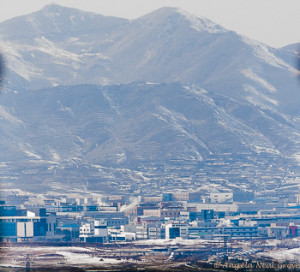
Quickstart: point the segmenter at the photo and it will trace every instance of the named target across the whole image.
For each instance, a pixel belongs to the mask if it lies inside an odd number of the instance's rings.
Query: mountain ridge
[[[8,67],[6,91],[1,97],[0,106],[0,169],[3,174],[4,186],[21,186],[28,188],[32,184],[40,185],[42,179],[42,188],[54,188],[59,184],[79,188],[87,188],[95,190],[99,187],[117,191],[126,187],[130,193],[168,188],[181,188],[187,185],[194,189],[201,183],[231,185],[262,190],[274,186],[278,186],[287,179],[293,179],[299,174],[300,124],[300,95],[298,82],[293,74],[297,67],[294,61],[295,53],[287,48],[275,49],[223,28],[204,18],[199,18],[174,8],[163,8],[133,20],[109,17],[58,6],[49,6],[33,14],[0,24],[0,46],[5,49]]]
[[[109,168],[117,177],[118,182],[123,183],[124,173],[139,171],[144,177],[154,175],[156,179],[183,181],[186,175],[196,180],[201,176],[214,180],[221,174],[225,180],[237,180],[236,173],[247,176],[248,188],[255,185],[261,188],[287,173],[297,172],[299,167],[297,159],[300,141],[299,132],[289,120],[275,112],[271,112],[264,109],[195,87],[176,83],[168,84],[130,83],[132,84],[107,86],[91,85],[63,86],[35,91],[21,92],[2,96],[1,127],[1,149],[6,151],[1,154],[0,161],[6,162],[4,169],[12,175],[17,175],[18,183],[26,185],[29,178],[37,181],[43,175],[54,182],[61,182],[64,175],[74,179],[80,186],[82,179],[90,177],[93,181],[89,185],[94,186],[102,180],[102,172],[97,170],[105,168],[106,181],[113,181],[113,177],[109,178]],[[225,168],[220,172],[207,172],[211,161]],[[125,181],[135,183],[135,179],[127,176]],[[64,174],[56,176],[52,174],[54,170]],[[258,184],[263,179],[267,179],[266,184]],[[256,171],[256,176],[251,176],[252,171]],[[82,176],[83,166],[86,177]],[[14,172],[18,164],[19,170]],[[26,165],[26,170],[20,170]],[[207,165],[204,170],[201,165]]]
[[[118,83],[128,83],[136,81],[198,83],[205,89],[267,107],[289,113],[300,113],[297,101],[300,97],[297,82],[292,73],[297,67],[293,60],[295,53],[282,49],[275,49],[227,30],[204,18],[197,17],[175,8],[163,8],[133,20],[129,20],[95,14],[58,6],[50,6],[28,16],[18,17],[17,21],[10,21],[0,24],[1,35],[0,44],[5,50],[9,69],[7,87],[16,90],[21,88],[32,89],[61,85],[90,84],[108,85]],[[19,38],[10,38],[10,33]],[[23,36],[30,32],[28,38]]]

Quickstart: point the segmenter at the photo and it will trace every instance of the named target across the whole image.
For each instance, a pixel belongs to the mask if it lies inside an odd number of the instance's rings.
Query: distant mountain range
[[[128,20],[100,15],[54,5],[50,5],[37,12],[0,23],[0,44],[8,66],[6,90],[0,101],[0,167],[5,185],[17,183],[29,186],[42,180],[45,187],[56,187],[68,180],[71,187],[76,183],[78,188],[97,190],[99,184],[106,184],[106,188],[125,189],[131,193],[141,190],[140,181],[158,187],[160,183],[169,186],[176,180],[174,187],[186,186],[186,180],[195,187],[201,178],[205,182],[215,182],[220,178],[232,184],[242,183],[244,187],[274,185],[284,178],[297,176],[300,164],[300,86],[297,81],[296,45],[275,49],[227,30],[206,19],[197,17],[175,8],[162,8],[135,20]]]
[[[255,104],[283,110],[286,112],[299,114],[300,90],[294,75],[296,54],[287,48],[275,49],[227,30],[206,19],[195,17],[176,8],[162,8],[133,21],[84,12],[55,5],[50,5],[37,12],[10,20],[0,24],[1,46],[6,55],[10,70],[8,87],[17,90],[21,88],[34,89],[59,85],[70,85],[91,83],[102,84],[130,83],[135,81],[199,83],[202,88],[237,99],[243,99]]]

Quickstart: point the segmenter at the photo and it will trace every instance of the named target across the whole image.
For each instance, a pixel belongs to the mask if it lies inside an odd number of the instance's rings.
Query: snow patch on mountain
[[[42,77],[43,75],[42,70],[33,65],[31,62],[27,61],[24,60],[22,54],[21,55],[22,50],[27,50],[28,48],[26,46],[15,43],[13,43],[6,41],[0,40],[0,45],[1,51],[5,54],[7,62],[7,65],[9,69],[25,79],[26,80],[30,82],[31,82],[32,78],[37,77]]]
[[[157,110],[160,114],[158,115],[159,119],[169,124],[173,129],[178,131],[188,138],[192,140],[198,144],[200,146],[209,151],[209,149],[206,144],[199,139],[194,133],[188,130],[188,128],[190,125],[188,120],[181,113],[170,110],[162,106],[158,106]],[[200,156],[200,155],[201,154],[197,155]]]
[[[189,151],[187,151],[193,153],[191,154],[195,155],[197,160],[199,161],[203,161],[203,157],[202,156],[198,151],[196,148],[197,147],[191,146]],[[193,155],[193,158],[195,157]]]
[[[200,32],[205,31],[206,31],[210,33],[220,33],[225,32],[227,31],[223,28],[217,25],[211,21],[205,18],[201,18],[191,14],[183,10],[178,8],[177,11],[179,13],[185,17],[190,23],[192,28]]]
[[[161,83],[151,82],[147,82],[144,84],[149,85],[159,85]]]
[[[58,99],[57,104],[60,105],[60,109],[58,110],[69,113],[71,116],[74,116],[74,114],[71,108],[63,105],[61,102],[61,100],[60,102]]]
[[[251,47],[255,55],[263,60],[270,65],[271,65],[275,67],[286,69],[293,70],[295,69],[281,59],[277,57],[271,52],[270,53],[270,48],[269,48],[265,45],[259,42],[248,38],[244,36],[241,36],[242,41],[247,44]]]
[[[116,104],[113,100],[109,94],[105,89],[103,92],[103,95],[108,102],[110,106],[117,114],[118,115],[120,116],[119,105]]]
[[[251,147],[254,151],[259,152],[265,151],[267,152],[279,154],[278,150],[274,146],[270,139],[269,139],[259,132],[247,126],[240,121],[230,115],[221,107],[217,106],[212,98],[208,96],[206,90],[197,90],[196,88],[192,88],[188,86],[184,86],[187,91],[196,95],[196,98],[206,102],[207,104],[211,105],[215,112],[215,117],[217,118],[219,125],[223,126],[227,130],[234,134],[239,135],[245,145]],[[255,93],[270,102],[276,103],[276,102],[261,94],[256,91]],[[247,86],[254,89],[252,86]],[[251,73],[250,75],[254,77]]]
[[[226,130],[231,132],[236,135],[238,135],[242,143],[247,146],[256,152],[260,152],[264,151],[275,154],[280,154],[280,152],[276,149],[271,140],[258,131],[257,131],[246,125],[237,119],[230,115],[221,107],[217,106],[213,100],[209,98],[209,104],[213,106],[214,110],[214,114],[220,126],[221,126]]]
[[[72,15],[69,17],[71,22],[72,22],[73,25],[76,25],[76,20],[75,22],[76,17],[73,15]]]
[[[59,59],[67,60],[71,60],[73,61],[82,63],[83,62],[79,57],[78,55],[65,50],[56,46],[54,43],[42,36],[41,38],[36,38],[35,40],[38,45],[38,46],[36,49],[47,54]]]
[[[76,137],[81,144],[86,144],[86,141],[79,136],[77,135]]]
[[[41,160],[42,158],[42,157],[31,150],[28,149],[31,148],[27,143],[26,147],[24,144],[19,143],[19,147],[24,153],[26,155],[30,157],[32,157],[38,160]]]
[[[239,136],[242,142],[247,146],[256,152],[263,152],[263,151],[275,154],[280,154],[273,144],[270,139],[269,139],[259,132],[247,126],[238,120],[234,118],[225,112],[225,110],[220,110],[220,109],[215,111],[215,115],[218,120],[219,124],[232,133]]]
[[[19,125],[23,123],[22,121],[17,118],[13,116],[8,112],[7,111],[3,106],[0,106],[0,121],[1,119],[4,120],[2,119],[9,121],[11,123]]]
[[[52,160],[57,163],[61,162],[61,158],[60,155],[53,150],[50,150],[50,152],[52,156]]]
[[[88,52],[85,50],[83,50],[84,52],[80,54],[79,55],[80,59],[83,61],[88,60],[88,59],[96,57],[97,58],[105,60],[111,60],[111,58],[107,56],[102,53],[98,52],[92,53],[93,52]]]
[[[119,164],[125,162],[127,158],[126,153],[127,152],[123,152],[119,153],[115,155],[117,159],[117,164]]]
[[[200,95],[201,96],[203,94],[207,94],[207,91],[203,89],[198,90],[197,88],[194,88],[190,86],[186,85],[185,87],[184,85],[184,89],[188,90],[187,91],[196,95]]]
[[[146,51],[143,57],[139,63],[138,63],[136,67],[139,68],[140,68],[149,62],[156,54],[155,49],[151,49],[151,50]]]
[[[39,24],[35,19],[35,17],[31,14],[29,15],[24,19],[35,29],[33,30],[39,32]]]
[[[277,106],[279,105],[279,102],[265,95],[252,86],[247,84],[244,84],[243,87],[246,92],[250,92],[256,95],[256,98],[260,98],[258,99],[259,100],[255,99],[255,97],[251,96],[246,97],[247,100],[254,105],[262,105],[266,106],[264,102],[270,103]]]
[[[292,158],[297,161],[299,166],[300,166],[300,153],[297,153],[293,155]]]
[[[273,85],[257,75],[257,74],[254,73],[252,69],[244,69],[246,70],[242,70],[241,73],[248,78],[258,83],[263,87],[264,87],[272,93],[276,93],[277,91],[277,90]]]

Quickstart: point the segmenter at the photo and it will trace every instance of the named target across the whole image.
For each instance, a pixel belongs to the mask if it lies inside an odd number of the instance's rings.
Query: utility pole
[[[26,272],[30,272],[30,254],[26,254]]]

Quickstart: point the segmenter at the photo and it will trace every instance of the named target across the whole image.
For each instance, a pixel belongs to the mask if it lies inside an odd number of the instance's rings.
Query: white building
[[[109,229],[109,235],[112,242],[115,241],[127,241],[127,242],[136,240],[136,233],[130,232],[125,232],[121,229]]]
[[[81,225],[79,231],[79,236],[80,238],[84,238],[92,236],[94,233],[92,227],[90,223],[86,223],[86,224]]]
[[[172,222],[174,223],[167,224],[165,228],[165,238],[168,239],[175,239],[176,237],[180,237],[184,239],[187,239],[188,237],[188,226],[186,223]]]
[[[217,203],[232,202],[233,200],[233,192],[212,192],[211,194],[210,192],[210,197],[211,203]]]
[[[82,225],[81,226],[79,230],[79,237],[81,241],[86,242],[106,242],[108,237],[108,232],[107,223],[106,221],[102,219],[97,219],[99,220],[94,220],[93,224],[91,223],[86,223]]]
[[[99,220],[94,220],[94,236],[97,237],[106,237],[107,239],[108,234],[107,223],[106,221],[102,219],[97,219]]]

